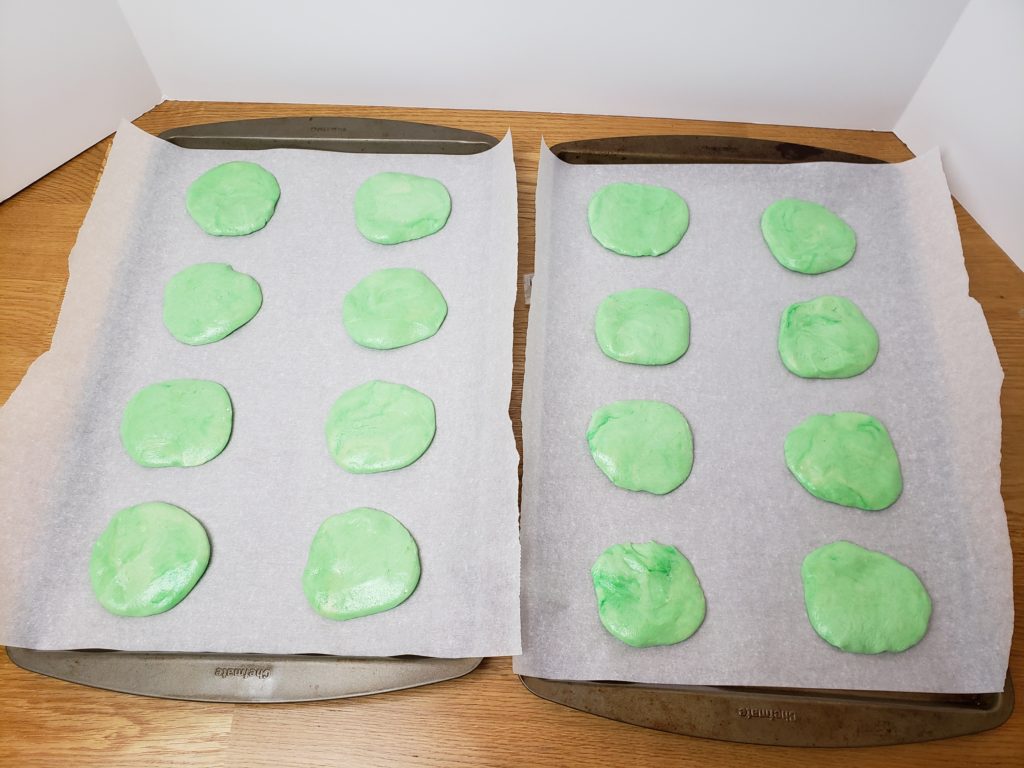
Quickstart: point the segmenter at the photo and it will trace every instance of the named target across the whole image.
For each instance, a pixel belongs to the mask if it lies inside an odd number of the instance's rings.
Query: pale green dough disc
[[[259,284],[250,276],[233,270],[230,265],[219,263],[204,263],[191,266],[174,275],[165,288],[163,310],[164,324],[177,340],[190,345],[202,345],[219,341],[250,321],[261,308],[262,294]]]
[[[328,518],[319,528],[312,542],[302,580],[304,593],[311,606],[321,615],[334,620],[347,620],[392,609],[406,600],[417,588],[421,571],[417,545],[407,529],[391,515],[372,508],[359,508]]]
[[[210,543],[204,527],[183,509],[163,502],[150,502],[127,508],[116,513],[93,547],[89,568],[90,579],[94,595],[107,611],[120,616],[147,616],[164,612],[172,608],[187,596],[205,572],[210,558]]]
[[[451,199],[445,186],[435,179],[402,173],[386,172],[369,177],[358,189],[355,198],[355,216],[357,229],[368,239],[379,244],[394,244],[417,239],[436,233],[445,226],[451,211]]]
[[[888,555],[867,549],[846,541],[837,541],[812,551],[804,560],[801,570],[807,616],[814,630],[824,640],[843,651],[865,654],[903,651],[917,644],[927,632],[932,606],[929,594],[918,577],[912,570]]]
[[[613,293],[601,302],[596,315],[595,332],[599,346],[608,357],[622,362],[645,365],[662,365],[672,363],[685,353],[689,345],[690,325],[689,313],[684,303],[668,292],[651,289],[634,289]]]
[[[689,212],[686,202],[672,189],[646,184],[614,183],[604,187],[593,196],[588,206],[588,220],[592,235],[604,247],[618,254],[637,257],[662,255],[678,245],[688,228]]]
[[[705,596],[691,563],[674,547],[653,542],[617,544],[604,551],[593,565],[591,573],[596,594],[600,620],[609,633],[630,646],[641,647],[669,645],[681,642],[695,633],[705,618],[706,607]]]
[[[409,345],[433,336],[444,322],[448,309],[444,298],[434,283],[423,273],[415,269],[395,268],[379,270],[362,279],[346,296],[343,303],[343,323],[351,338],[362,346],[375,349],[391,349]]]
[[[781,317],[778,344],[780,356],[786,368],[796,375],[806,378],[836,379],[853,377],[867,370],[876,361],[879,345],[878,333],[856,305],[846,298],[835,296],[823,296],[810,301],[794,303],[787,308]]]
[[[764,211],[761,221],[762,232],[769,249],[780,264],[789,270],[806,274],[820,274],[843,266],[853,257],[856,246],[856,236],[851,227],[838,216],[825,207],[815,203],[796,199],[783,199],[772,204]]]
[[[219,455],[227,444],[232,431],[233,411],[227,391],[218,383],[205,380],[183,379],[156,383],[143,388],[130,400],[124,411],[120,428],[122,444],[131,458],[144,467],[189,467],[204,464]]]
[[[599,468],[617,486],[628,490],[643,491],[661,495],[671,492],[683,483],[689,475],[693,464],[693,440],[688,422],[679,410],[665,402],[642,400],[626,400],[605,405],[594,412],[587,431],[587,439],[592,457]]]
[[[804,488],[820,499],[845,506],[875,511],[890,507],[902,493],[901,466],[887,429],[874,417],[859,412],[841,412],[830,415],[820,414],[809,417],[786,436],[784,449],[787,466]]]
[[[432,442],[435,432],[435,409],[431,399],[417,390],[403,385],[374,380],[347,391],[333,404],[326,425],[327,446],[336,463],[348,472],[360,474],[381,472],[403,468],[420,458]]]
[[[275,177],[255,162],[233,161],[217,166],[200,176],[189,186],[186,196],[186,207],[191,216],[202,229],[209,234],[219,236],[237,236],[250,234],[263,228],[274,214],[280,195],[280,188]]]

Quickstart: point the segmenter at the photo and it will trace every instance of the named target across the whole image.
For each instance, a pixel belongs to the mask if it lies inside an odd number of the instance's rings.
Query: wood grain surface
[[[1003,726],[987,733],[930,743],[879,748],[818,750],[740,745],[663,733],[589,716],[536,698],[518,683],[508,658],[486,659],[478,670],[462,679],[413,690],[348,700],[288,705],[228,705],[170,701],[115,694],[53,680],[17,668],[3,655],[0,659],[0,766],[119,766],[123,765],[252,766],[378,765],[399,766],[729,765],[787,766],[797,764],[915,766],[1024,765],[1024,619],[1024,364],[1024,276],[967,213],[956,206],[972,294],[982,305],[1004,369],[1002,487],[1015,557],[1016,629],[1010,664],[1017,686],[1016,714]],[[898,161],[912,155],[892,133],[626,117],[307,105],[165,102],[135,121],[152,134],[176,126],[235,119],[299,115],[367,116],[428,122],[502,135],[512,128],[519,189],[519,277],[533,270],[534,220],[533,194],[541,136],[551,145],[562,141],[610,136],[679,133],[744,136],[818,145]],[[32,362],[48,348],[67,280],[67,258],[91,200],[109,145],[107,138],[0,205],[0,402],[5,402]],[[514,374],[510,411],[520,450],[519,404],[521,399],[527,314],[520,292],[515,311]]]

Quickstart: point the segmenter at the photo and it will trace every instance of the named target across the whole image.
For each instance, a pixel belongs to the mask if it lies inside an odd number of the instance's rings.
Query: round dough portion
[[[326,434],[329,451],[337,464],[348,472],[362,474],[382,472],[406,467],[420,458],[432,442],[435,432],[435,410],[432,400],[423,393],[404,385],[374,380],[345,392],[331,407],[326,426]]]
[[[676,644],[692,636],[702,624],[706,611],[705,596],[691,563],[675,547],[653,542],[617,544],[604,551],[593,565],[591,573],[596,595],[600,620],[608,632],[624,643],[636,647],[646,647]]]
[[[206,531],[196,519],[179,507],[161,502],[150,502],[127,508],[116,513],[93,547],[89,565],[89,574],[93,591],[100,604],[111,613],[121,616],[147,616],[162,613],[172,608],[185,598],[204,574],[210,559],[210,544]]]
[[[687,420],[679,410],[665,402],[644,400],[625,400],[605,405],[594,412],[587,431],[587,439],[592,457],[599,468],[618,487],[635,491],[644,491],[660,495],[673,491],[688,478],[693,465],[693,445],[692,434]]]
[[[205,380],[182,379],[156,383],[139,390],[125,408],[120,427],[121,442],[131,458],[144,467],[189,467],[204,464],[220,454],[229,441],[232,429],[233,411],[228,393],[219,383]]]
[[[373,508],[359,508],[329,518],[323,522],[313,539],[302,579],[303,590],[309,603],[320,615],[333,620],[346,620],[386,611],[404,602],[416,590],[421,572],[418,548],[409,531],[393,516]]]
[[[764,238],[772,254],[782,266],[792,271],[807,274],[819,274],[836,269],[846,264],[853,257],[856,247],[856,237],[852,228],[838,216],[825,207],[812,202],[796,199],[783,199],[772,204],[764,211],[761,221],[761,227]]]
[[[343,323],[351,338],[358,344],[365,347],[384,350],[402,347],[427,339],[436,333],[446,318],[448,308],[445,299],[434,283],[423,273],[414,269],[397,268],[379,270],[362,279],[345,297],[343,304]]]
[[[613,183],[602,188],[592,197],[588,207],[588,220],[592,235],[604,247],[618,254],[636,257],[662,255],[678,245],[687,230],[689,222],[689,209],[683,198],[671,189],[647,184]]]
[[[370,177],[358,189],[355,198],[355,217],[357,229],[369,240],[381,244],[395,244],[425,237],[437,232],[445,226],[451,211],[451,200],[447,188],[436,179],[401,173],[385,172]]]
[[[217,236],[238,236],[250,234],[264,228],[273,215],[280,196],[280,188],[275,177],[258,164],[244,161],[233,161],[218,166],[204,173],[189,186],[186,196],[186,206],[189,213],[199,226],[209,234]]]
[[[794,303],[787,308],[781,317],[778,341],[779,354],[785,367],[796,375],[806,378],[836,379],[856,376],[870,368],[876,360],[879,344],[877,331],[852,301],[839,296],[823,296],[810,301]]]
[[[831,415],[819,414],[809,417],[786,436],[784,448],[787,467],[806,490],[820,499],[840,505],[872,511],[882,510],[892,505],[902,493],[902,478],[899,460],[889,434],[884,426],[872,416],[857,412],[840,412]]]
[[[599,306],[595,320],[595,332],[598,344],[606,356],[621,362],[644,365],[664,365],[674,362],[687,351],[690,334],[690,319],[686,305],[671,293],[652,289],[633,289],[610,294]]]
[[[929,594],[916,574],[908,567],[886,554],[866,549],[847,541],[837,541],[814,550],[804,559],[801,571],[807,615],[813,629],[825,641],[844,651],[863,654],[903,651],[917,644],[927,632],[932,606]]]
[[[230,265],[221,263],[203,263],[191,266],[175,274],[168,283],[164,292],[163,315],[164,324],[177,340],[190,345],[202,345],[219,341],[250,321],[262,306],[262,293],[258,282],[249,275],[235,271]]]

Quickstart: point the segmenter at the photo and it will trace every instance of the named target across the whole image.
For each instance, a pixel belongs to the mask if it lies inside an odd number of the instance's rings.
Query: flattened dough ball
[[[792,271],[807,274],[819,274],[836,269],[846,264],[853,257],[856,247],[856,237],[852,228],[838,216],[824,206],[812,202],[796,199],[782,199],[769,206],[762,215],[761,227],[764,238],[772,254],[782,266]]]
[[[801,570],[807,616],[814,630],[823,640],[844,651],[863,654],[903,651],[917,644],[926,634],[932,609],[930,596],[917,575],[908,567],[886,554],[866,549],[846,541],[837,541],[814,550],[804,558]]]
[[[598,467],[617,486],[628,490],[648,492],[661,495],[671,492],[681,485],[689,476],[693,462],[693,440],[688,421],[679,410],[665,402],[644,400],[628,400],[614,402],[597,409],[592,416],[587,432],[587,439],[591,454]]]
[[[652,289],[632,289],[611,294],[599,305],[595,320],[595,334],[599,345],[605,355],[621,362],[644,365],[666,365],[678,359],[687,351],[690,334],[690,319],[686,305],[671,293]]]
[[[415,269],[395,268],[379,270],[362,279],[345,297],[343,304],[343,323],[351,338],[358,344],[365,347],[384,350],[406,346],[433,336],[444,322],[448,308],[444,298],[434,283],[423,273]]]
[[[162,613],[172,608],[185,598],[204,574],[210,559],[210,544],[206,531],[198,521],[180,507],[160,502],[150,502],[127,508],[117,512],[93,546],[89,567],[90,580],[94,594],[104,608],[115,615],[140,617]]]
[[[186,206],[189,213],[199,226],[209,234],[217,236],[238,236],[250,234],[264,228],[273,215],[280,196],[280,188],[275,177],[258,164],[244,161],[233,161],[216,166],[202,175],[189,186],[186,196]]]
[[[451,211],[451,200],[447,188],[436,179],[401,173],[385,172],[370,177],[358,189],[355,198],[355,218],[357,228],[367,239],[380,244],[395,244],[425,237],[437,232],[445,226]]]
[[[604,551],[593,565],[591,573],[596,595],[600,620],[608,632],[624,643],[636,647],[662,646],[678,643],[692,636],[702,624],[706,611],[705,596],[691,563],[675,547],[652,542],[617,544]]]
[[[851,300],[836,296],[823,296],[810,301],[794,303],[785,310],[781,318],[778,342],[779,353],[785,367],[796,375],[806,378],[834,379],[854,377],[872,366],[878,354],[879,342],[877,331]]]
[[[820,499],[841,505],[872,511],[882,510],[892,505],[902,493],[902,478],[899,460],[888,431],[878,420],[867,414],[856,412],[841,412],[830,415],[820,414],[811,416],[791,431],[785,439],[784,452],[788,468],[806,490]]]
[[[421,571],[417,545],[410,533],[399,521],[387,513],[372,508],[360,508],[328,518],[319,528],[312,542],[302,580],[304,593],[311,606],[321,615],[334,620],[346,620],[386,611],[404,602],[417,588]]]
[[[249,275],[235,271],[230,265],[221,263],[203,263],[191,266],[175,274],[168,283],[164,292],[163,315],[164,324],[177,340],[190,345],[202,345],[219,341],[250,321],[262,306],[262,292],[258,282]]]
[[[435,432],[435,408],[430,398],[411,387],[377,380],[373,380],[348,391],[338,398],[330,410],[326,426],[326,434],[329,451],[337,464],[348,472],[359,474],[375,473],[403,468],[420,458],[432,442]]]
[[[636,257],[662,255],[678,245],[687,230],[689,222],[688,206],[680,195],[668,188],[646,184],[624,183],[613,183],[602,188],[592,197],[588,207],[588,220],[592,235],[604,247],[618,254]]]
[[[229,441],[232,429],[233,411],[228,393],[221,384],[206,380],[182,379],[161,382],[147,386],[134,395],[126,407],[121,422],[120,433],[123,446],[131,458],[144,467],[189,467],[204,464],[220,454]]]

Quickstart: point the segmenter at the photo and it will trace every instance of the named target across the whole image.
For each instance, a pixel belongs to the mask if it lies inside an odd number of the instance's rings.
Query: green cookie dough
[[[391,515],[372,508],[359,508],[327,518],[320,527],[312,542],[302,580],[304,593],[311,606],[321,615],[334,620],[346,620],[386,611],[404,602],[417,588],[421,571],[417,545],[407,529]]]
[[[273,215],[280,196],[280,188],[275,177],[259,165],[251,162],[233,161],[218,166],[204,173],[189,186],[186,196],[186,207],[191,216],[202,229],[209,234],[219,236],[237,236],[250,234],[263,228]]]
[[[599,468],[617,486],[628,490],[643,491],[661,495],[671,492],[683,483],[689,475],[693,465],[693,441],[689,424],[681,412],[671,405],[660,401],[626,400],[605,405],[594,412],[587,431],[587,439],[592,457]]]
[[[396,268],[379,270],[362,279],[346,296],[343,303],[343,323],[351,338],[358,344],[365,347],[385,350],[409,345],[434,336],[447,316],[447,305],[440,291],[428,277],[418,270]]]
[[[177,340],[190,345],[202,345],[219,341],[250,321],[262,306],[262,293],[259,284],[251,276],[234,271],[230,265],[219,263],[202,263],[186,268],[172,277],[165,288],[163,310],[164,324]]]
[[[806,378],[837,379],[856,376],[870,368],[877,356],[879,343],[877,332],[855,304],[846,298],[835,296],[823,296],[810,301],[794,303],[787,308],[781,317],[778,341],[779,354],[786,368],[798,376]]]
[[[807,274],[820,274],[843,266],[853,257],[856,246],[856,236],[851,227],[838,216],[819,204],[796,199],[783,199],[772,204],[764,211],[761,221],[761,227],[764,238],[772,254],[782,266],[792,271]]]
[[[385,172],[370,177],[358,189],[355,198],[355,219],[358,230],[370,241],[382,244],[394,244],[422,238],[436,233],[445,226],[451,211],[451,199],[445,186],[436,179],[401,173]]]
[[[588,219],[592,235],[602,246],[618,254],[637,257],[662,255],[678,245],[687,230],[689,222],[688,206],[682,198],[671,189],[647,184],[614,183],[604,187],[593,196],[588,206]]]
[[[846,541],[837,541],[814,550],[804,558],[801,570],[807,616],[815,632],[828,643],[844,651],[863,654],[903,651],[917,644],[927,632],[932,606],[929,594],[918,577],[912,570],[888,555],[867,549]]]
[[[668,292],[651,289],[633,289],[612,294],[602,301],[597,311],[595,322],[595,331],[598,344],[606,356],[622,362],[645,365],[666,365],[678,359],[686,352],[689,344],[690,322],[688,310],[684,303]]]
[[[841,412],[830,415],[819,414],[809,417],[786,436],[784,447],[785,457],[788,468],[806,490],[820,499],[845,506],[874,511],[885,509],[898,499],[902,491],[902,479],[899,461],[887,429],[874,417],[859,412]]]
[[[435,432],[435,409],[431,399],[417,390],[403,385],[374,380],[345,392],[331,407],[326,426],[326,434],[329,451],[338,465],[349,472],[359,474],[374,473],[404,468],[420,458],[432,442]]]
[[[691,563],[674,547],[652,541],[647,543],[614,545],[603,552],[594,564],[591,573],[596,594],[600,620],[609,633],[626,644],[636,647],[671,645],[685,640],[695,633],[705,618],[706,607],[705,596]]]
[[[147,616],[162,613],[172,608],[185,598],[204,574],[210,559],[210,543],[204,527],[183,509],[161,502],[150,502],[127,508],[116,513],[93,547],[89,567],[90,580],[94,594],[103,607],[111,613],[121,616]]]
[[[233,409],[227,391],[219,383],[204,380],[182,379],[152,384],[139,391],[126,406],[120,426],[121,441],[126,451],[138,464],[147,467],[189,467],[204,464],[219,455],[227,444],[232,431]]]

